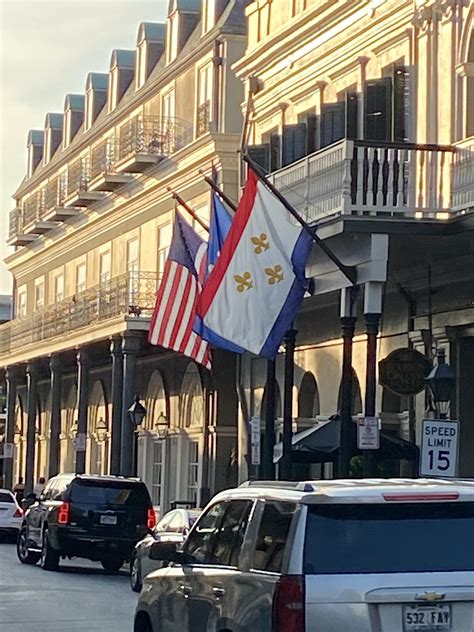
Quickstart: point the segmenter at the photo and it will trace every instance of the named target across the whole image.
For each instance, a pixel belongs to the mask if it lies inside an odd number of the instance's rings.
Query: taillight
[[[17,508],[13,516],[13,517],[17,518],[21,518],[23,516],[23,512],[21,508]]]
[[[69,523],[70,519],[70,504],[67,502],[63,502],[59,509],[58,516],[58,523],[63,525],[67,525]]]
[[[281,576],[277,582],[273,600],[273,632],[305,632],[305,583],[304,576],[296,575],[290,575],[288,576]]]
[[[149,508],[147,514],[147,526],[149,529],[153,529],[156,525],[156,516],[155,512],[153,508]]]
[[[406,492],[404,493],[384,493],[382,494],[385,501],[394,502],[409,502],[432,501],[442,501],[459,500],[459,492],[422,492],[420,493]]]

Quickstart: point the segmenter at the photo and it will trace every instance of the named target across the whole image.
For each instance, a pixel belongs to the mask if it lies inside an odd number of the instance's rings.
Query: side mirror
[[[182,552],[177,550],[178,543],[174,542],[165,542],[157,541],[152,544],[149,551],[149,558],[155,561],[174,562],[178,564],[184,564],[184,556]]]

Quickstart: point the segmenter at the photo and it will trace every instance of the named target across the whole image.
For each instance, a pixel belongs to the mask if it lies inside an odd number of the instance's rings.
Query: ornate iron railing
[[[45,202],[45,212],[62,206],[66,196],[67,191],[66,172],[55,177],[49,181],[46,187]]]
[[[196,131],[198,137],[204,134],[209,130],[210,114],[210,101],[208,100],[198,106],[197,111],[197,124]]]
[[[153,272],[127,273],[104,282],[55,304],[36,311],[27,317],[13,320],[0,326],[0,355],[44,341],[68,334],[102,321],[120,316],[143,317],[150,317],[154,309],[157,285],[157,274]]]
[[[87,191],[88,184],[90,180],[90,161],[88,156],[83,156],[75,161],[68,167],[67,182],[67,195],[68,197],[76,193],[83,191]]]
[[[137,154],[167,156],[182,148],[192,140],[192,129],[188,123],[179,119],[168,117],[158,117],[136,116],[120,128],[117,159],[120,161]]]
[[[15,208],[9,212],[9,240],[13,238],[22,233],[23,225],[23,218],[21,209]]]
[[[117,141],[113,138],[108,138],[92,148],[91,155],[91,180],[103,174],[113,172],[113,167],[117,159]]]
[[[461,142],[457,145],[452,170],[452,198],[451,207],[454,212],[459,212],[463,213],[469,210],[474,210],[474,140],[471,139]]]
[[[31,195],[23,204],[23,216],[24,226],[26,226],[40,220],[44,212],[45,204],[45,188],[42,188]]]

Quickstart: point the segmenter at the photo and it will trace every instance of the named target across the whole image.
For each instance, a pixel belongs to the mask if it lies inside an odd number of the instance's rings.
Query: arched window
[[[359,381],[356,373],[354,369],[351,369],[352,375],[352,404],[351,411],[353,415],[361,414],[363,411],[362,406],[362,402],[361,391]],[[338,397],[338,413],[341,409],[342,395],[342,380],[341,382]]]
[[[146,429],[151,431],[155,429],[155,425],[161,414],[168,419],[168,411],[164,381],[161,372],[158,370],[154,370],[150,377],[146,393],[145,405],[147,412],[144,422],[144,425]]]
[[[194,426],[204,426],[204,413],[205,409],[204,402],[204,394],[202,382],[197,365],[191,362],[185,372],[181,389],[180,404],[180,426],[186,428]]]
[[[89,472],[95,474],[104,474],[108,473],[108,462],[110,433],[108,410],[106,394],[104,384],[101,380],[97,380],[94,384],[90,397],[89,436],[90,443],[89,462]]]
[[[298,397],[298,417],[303,418],[314,418],[320,414],[320,404],[318,387],[314,375],[310,372],[306,372],[301,382]]]

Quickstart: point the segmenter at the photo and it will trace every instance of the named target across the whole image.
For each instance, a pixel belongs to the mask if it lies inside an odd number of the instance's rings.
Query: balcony
[[[64,201],[65,207],[87,207],[103,198],[103,193],[89,190],[89,184],[91,179],[90,164],[89,156],[82,157],[73,162],[68,168],[68,172],[66,192],[66,197]]]
[[[117,161],[115,165],[116,173],[139,173],[144,171],[151,165],[156,163],[182,148],[192,141],[192,129],[189,124],[176,118],[164,117],[155,117],[137,116],[121,127],[118,143]]]
[[[26,246],[37,238],[34,235],[26,234],[23,229],[23,214],[22,210],[18,208],[14,208],[9,215],[9,233],[7,242],[9,246]]]
[[[23,229],[26,235],[38,235],[43,234],[57,226],[52,221],[45,221],[44,217],[45,201],[45,196],[46,190],[44,188],[32,194],[23,204]]]
[[[339,215],[448,219],[455,213],[474,211],[474,151],[471,147],[459,148],[452,146],[424,145],[401,143],[342,140],[273,173],[270,178],[274,184],[305,217],[308,222],[318,222],[323,219]]]
[[[44,214],[43,216],[45,221],[55,221],[62,222],[78,214],[79,210],[76,208],[69,208],[65,207],[64,203],[66,196],[66,174],[62,174],[49,181],[46,187],[44,210]]]
[[[39,310],[24,318],[13,320],[0,326],[0,356],[27,349],[31,347],[36,350],[40,343],[60,337],[63,338],[87,328],[89,334],[94,325],[99,325],[113,319],[128,317],[132,319],[151,317],[155,302],[158,278],[156,272],[144,272],[140,271],[115,277],[62,301]]]
[[[88,191],[93,191],[112,192],[130,181],[132,177],[128,175],[115,172],[115,164],[117,160],[118,144],[112,137],[103,141],[92,149],[91,156],[91,180],[88,187]]]

